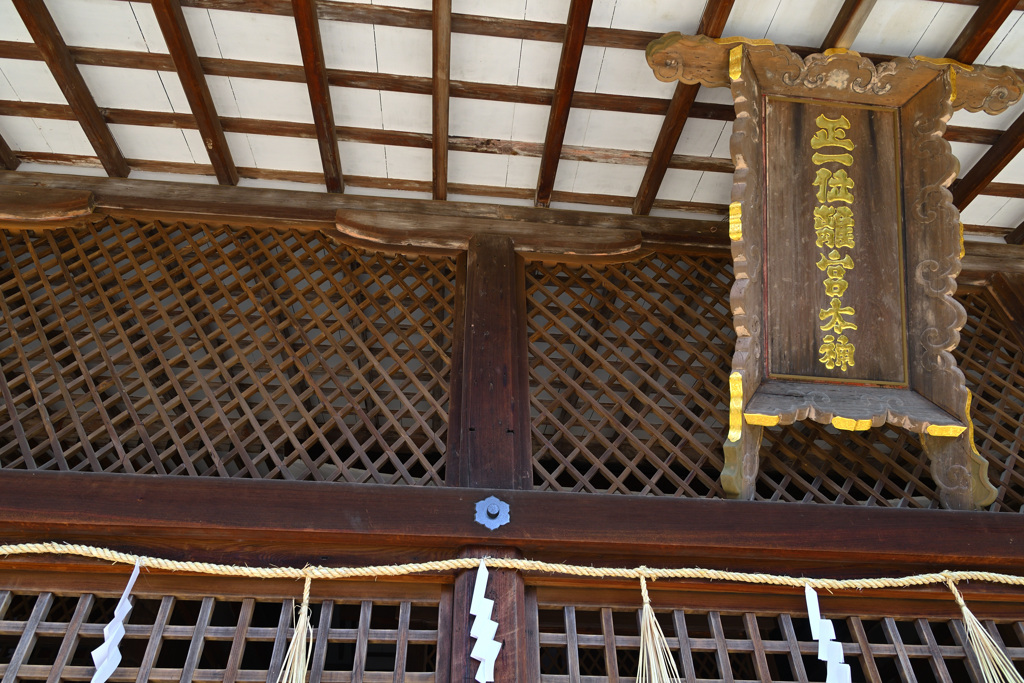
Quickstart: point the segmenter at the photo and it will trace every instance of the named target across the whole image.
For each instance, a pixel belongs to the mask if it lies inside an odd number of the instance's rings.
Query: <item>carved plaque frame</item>
[[[962,252],[962,228],[948,188],[960,168],[943,133],[955,108],[998,113],[1021,97],[1022,83],[1008,68],[972,67],[948,61],[901,58],[876,65],[853,51],[834,50],[804,58],[769,42],[669,34],[648,46],[648,60],[658,79],[731,87],[736,115],[730,146],[735,167],[729,220],[735,279],[730,298],[737,338],[730,381],[730,422],[722,484],[731,497],[753,498],[763,428],[809,419],[845,430],[860,430],[892,424],[920,434],[944,507],[962,509],[987,505],[997,493],[987,478],[987,463],[974,449],[970,418],[971,395],[952,354],[967,316],[954,297]],[[899,191],[897,195],[902,265],[899,317],[904,325],[906,369],[901,383],[846,382],[822,377],[820,381],[771,378],[768,371],[768,287],[766,259],[779,257],[768,248],[770,201],[767,152],[769,98],[790,98],[848,107],[885,107],[895,112]]]

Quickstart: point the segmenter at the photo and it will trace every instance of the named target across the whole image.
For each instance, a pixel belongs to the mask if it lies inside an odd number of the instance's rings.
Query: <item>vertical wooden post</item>
[[[450,485],[499,489],[527,489],[532,486],[525,294],[525,266],[510,237],[484,234],[473,238],[465,255],[459,261],[451,388],[446,484]],[[496,639],[503,644],[495,668],[495,683],[509,683],[533,680],[538,672],[528,671],[524,584],[522,575],[514,571],[492,569],[486,595],[495,601],[493,617],[499,624]],[[468,613],[476,571],[466,571],[456,579],[453,609],[451,683],[472,682],[477,664],[468,656],[473,645],[468,633],[473,617]],[[465,556],[516,556],[515,550],[482,547],[467,549]]]

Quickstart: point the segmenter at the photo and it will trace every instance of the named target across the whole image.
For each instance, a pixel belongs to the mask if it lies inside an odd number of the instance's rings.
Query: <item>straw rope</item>
[[[808,586],[817,590],[855,590],[911,587],[965,581],[981,581],[1024,587],[1024,576],[982,571],[944,571],[907,576],[854,579],[827,579],[699,568],[599,567],[544,562],[535,560],[504,558],[484,558],[489,568],[513,569],[521,571],[595,578],[648,579],[697,579],[802,588]],[[473,569],[479,566],[482,558],[462,558],[403,564],[342,567],[307,566],[303,567],[256,567],[175,560],[128,553],[87,545],[45,542],[0,545],[0,555],[53,554],[86,557],[129,565],[139,562],[142,566],[170,571],[243,578],[326,579],[371,578]]]

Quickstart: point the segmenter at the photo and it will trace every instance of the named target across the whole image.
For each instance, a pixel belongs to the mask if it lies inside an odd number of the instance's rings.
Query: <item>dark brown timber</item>
[[[994,273],[988,288],[993,299],[1003,316],[1004,322],[1020,345],[1024,349],[1024,274]]]
[[[877,0],[845,0],[829,32],[821,45],[822,50],[833,48],[849,48],[852,44]]]
[[[6,141],[0,135],[0,166],[8,170],[14,170],[19,166],[20,161],[11,149]]]
[[[91,93],[85,83],[52,17],[42,0],[15,0],[15,6],[74,113],[108,175],[125,178],[129,172],[129,168]]]
[[[1024,115],[1020,115],[1013,123],[996,141],[992,146],[964,176],[952,185],[953,203],[962,212],[976,196],[983,193],[986,187],[1013,158],[1019,152],[1024,148]]]
[[[948,51],[946,57],[968,64],[973,63],[1017,4],[1016,0],[983,0],[969,21]]]
[[[432,85],[433,199],[447,199],[447,186],[450,86],[451,22],[451,0],[433,0],[432,30],[433,80]]]
[[[592,4],[592,0],[572,0],[570,6],[556,81],[550,109],[539,173],[535,202],[539,206],[546,206],[550,204],[557,169],[565,134],[587,31]]]
[[[632,207],[633,213],[637,215],[649,214],[671,161],[675,149],[686,121],[689,116],[700,86],[696,84],[690,85],[679,82],[676,86],[658,137]],[[720,37],[724,28],[733,5],[733,0],[710,0],[706,6],[697,33],[711,37]]]
[[[329,85],[326,69],[315,0],[292,0],[294,15],[305,74],[328,192],[340,193],[344,191],[344,184]]]
[[[179,0],[153,0],[152,6],[159,24],[206,149],[218,180],[221,184],[234,185],[238,183],[238,173],[234,163],[201,66],[180,5]]]

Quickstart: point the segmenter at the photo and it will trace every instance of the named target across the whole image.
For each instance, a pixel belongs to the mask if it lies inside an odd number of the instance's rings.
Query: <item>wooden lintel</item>
[[[50,540],[89,543],[120,549],[213,561],[255,564],[329,563],[350,555],[353,547],[374,548],[381,564],[402,558],[451,556],[467,545],[519,548],[526,557],[544,560],[679,566],[748,567],[764,570],[799,564],[822,576],[853,571],[877,563],[896,563],[909,574],[919,570],[1020,567],[1024,559],[1024,517],[1016,514],[630,496],[607,496],[535,491],[197,478],[2,470],[0,474],[0,519],[7,542]],[[492,531],[474,521],[475,503],[493,494],[510,505],[510,522]]]
[[[44,190],[36,188],[0,185],[0,221],[4,221],[3,228],[9,228],[8,221],[30,223],[37,227],[44,227],[48,224],[59,224],[65,221],[77,219],[92,213],[94,208],[93,192],[86,190]]]
[[[337,213],[337,224],[343,240],[354,245],[379,251],[413,254],[419,253],[456,255],[467,250],[474,237],[487,235],[511,237],[515,251],[540,258],[549,257],[562,261],[612,262],[636,259],[644,253],[642,232],[636,230],[590,227],[562,226],[556,229],[544,223],[518,222],[468,217],[428,216],[368,211],[342,210]]]

